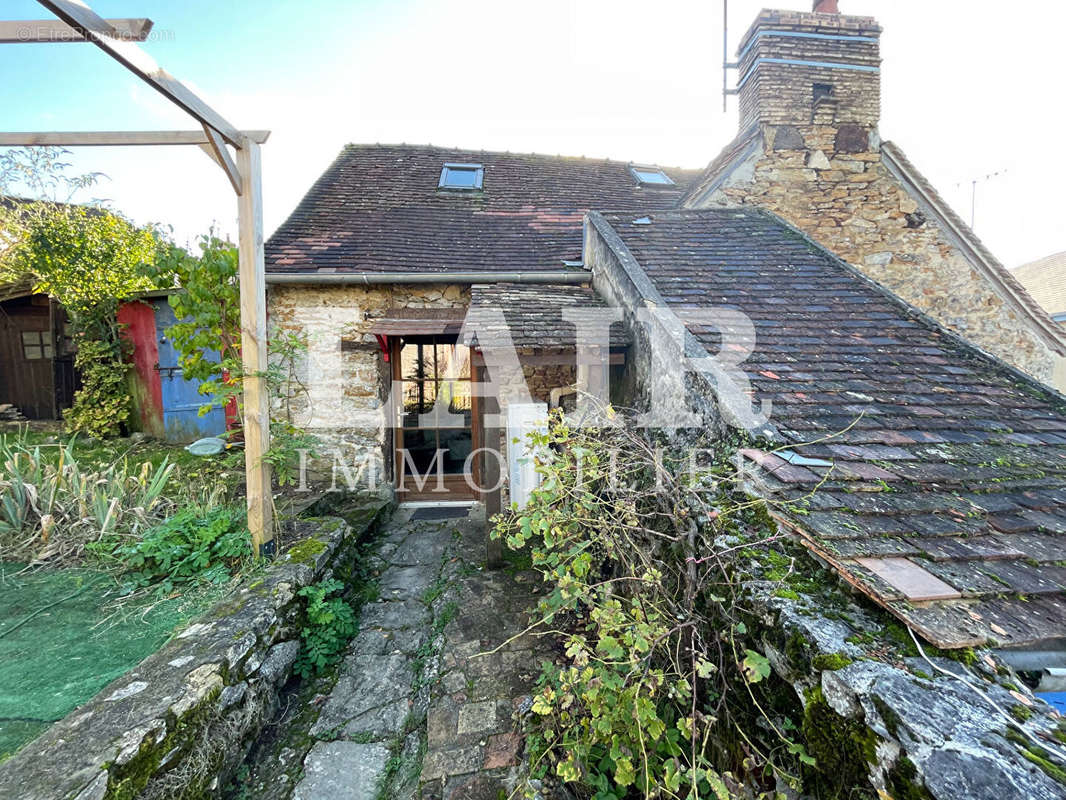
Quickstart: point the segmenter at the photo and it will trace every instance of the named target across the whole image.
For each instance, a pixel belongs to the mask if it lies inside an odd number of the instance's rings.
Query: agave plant
[[[174,467],[166,460],[157,467],[147,462],[133,466],[124,458],[104,467],[89,470],[78,463],[73,441],[63,445],[29,447],[20,437],[0,437],[0,559],[71,562],[78,560],[92,543],[135,536],[166,517],[174,504],[164,493]]]

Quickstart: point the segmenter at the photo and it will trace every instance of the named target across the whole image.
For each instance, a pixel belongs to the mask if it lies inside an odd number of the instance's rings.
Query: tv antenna
[[[737,94],[738,90],[729,88],[728,83],[728,70],[733,69],[738,69],[739,62],[729,62],[728,43],[728,0],[723,0],[723,53],[722,76],[722,90],[723,114],[727,111],[727,96]]]
[[[971,193],[971,203],[970,226],[971,231],[975,231],[975,215],[977,187],[979,183],[983,184],[994,178],[1005,174],[1009,170],[1005,169],[1000,170],[970,179]],[[961,188],[967,181],[961,181],[955,184],[956,188]]]

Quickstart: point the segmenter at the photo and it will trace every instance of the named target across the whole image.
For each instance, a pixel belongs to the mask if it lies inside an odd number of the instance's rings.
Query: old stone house
[[[645,212],[744,205],[767,209],[966,340],[1050,386],[1066,386],[1066,335],[955,215],[899,149],[880,138],[879,26],[873,19],[829,13],[763,11],[745,35],[737,55],[741,133],[702,173],[609,161],[407,146],[353,145],[344,149],[266,246],[272,322],[308,331],[311,351],[305,422],[331,447],[338,446],[361,480],[393,482],[403,491],[404,456],[423,470],[438,448],[445,450],[448,495],[472,496],[463,473],[477,471],[479,461],[466,458],[486,444],[478,400],[466,381],[485,377],[482,355],[458,342],[462,317],[472,302],[503,306],[522,331],[522,366],[533,399],[548,403],[552,390],[570,387],[578,375],[573,339],[561,347],[559,325],[545,325],[577,291],[599,304],[581,248],[585,213],[594,210]],[[465,415],[465,428],[446,431],[409,430],[387,403],[390,378],[405,378],[403,407],[408,421],[432,408],[442,370],[459,369],[450,404]],[[615,331],[611,370],[620,375],[630,335]]]
[[[582,263],[583,218],[591,208],[626,209],[641,213],[675,207],[698,173],[600,160],[406,146],[347,146],[267,244],[270,322],[309,333],[308,388],[302,421],[321,439],[328,454],[346,462],[362,481],[392,481],[411,497],[421,492],[404,472],[425,472],[439,448],[445,490],[431,482],[432,497],[472,498],[469,476],[481,466],[468,456],[500,436],[482,425],[486,409],[469,383],[487,380],[484,351],[459,340],[468,307],[503,310],[508,337],[521,362],[522,377],[532,399],[543,404],[575,383],[578,371],[574,335],[562,318],[563,308],[605,306],[605,301],[590,288],[590,274]],[[431,413],[446,386],[449,410],[463,419],[447,428],[417,423],[418,415]],[[602,357],[617,370],[625,357],[625,336],[616,325]],[[386,404],[392,379],[403,383],[394,409]]]
[[[302,418],[329,446],[344,449],[360,481],[384,480],[405,497],[480,498],[494,509],[506,492],[508,465],[476,454],[509,448],[503,421],[485,421],[514,398],[505,391],[482,397],[476,385],[498,380],[486,334],[502,328],[518,357],[531,399],[545,408],[574,388],[608,384],[610,395],[673,422],[692,414],[704,425],[741,428],[754,442],[742,454],[758,494],[809,498],[809,514],[780,519],[849,582],[938,645],[955,648],[980,643],[1040,647],[1066,638],[1066,492],[1066,399],[1049,385],[1062,363],[1064,334],[962,224],[897,148],[881,142],[878,132],[878,27],[873,20],[830,13],[762,12],[741,44],[739,90],[744,132],[704,172],[608,161],[405,146],[348,146],[267,244],[271,321],[308,334],[310,392]],[[594,348],[579,348],[574,310],[614,322]],[[420,487],[410,475],[434,467],[444,483]],[[471,337],[468,309],[483,315]],[[743,347],[728,338],[746,329]]]

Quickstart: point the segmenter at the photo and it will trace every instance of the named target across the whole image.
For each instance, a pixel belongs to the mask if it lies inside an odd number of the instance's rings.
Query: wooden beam
[[[78,30],[63,22],[55,19],[45,20],[20,20],[0,21],[0,44],[31,43],[74,42],[83,43],[88,41]],[[104,20],[111,28],[115,37],[127,41],[145,42],[153,26],[152,20],[144,18],[121,18]]]
[[[243,140],[240,131],[216,112],[183,84],[164,70],[146,53],[135,44],[115,37],[112,27],[80,0],[37,0],[40,4],[52,12],[61,20],[77,30],[147,83],[199,121],[215,130],[229,143],[237,148]]]
[[[210,145],[210,139],[204,131],[102,131],[34,132],[0,132],[0,147],[43,146],[131,146]],[[241,136],[261,145],[269,138],[270,132],[263,130],[241,131]]]
[[[214,161],[223,169],[230,181],[238,197],[243,193],[242,178],[228,151],[226,144],[218,133],[209,126],[204,125],[203,129],[208,138],[209,142],[205,148]]]
[[[270,467],[263,457],[269,448],[269,411],[267,390],[263,376],[267,368],[267,340],[261,184],[261,161],[259,145],[246,139],[237,150],[237,166],[242,178],[242,189],[239,199],[239,273],[243,371],[244,426],[248,519],[254,551],[258,554],[270,554],[273,550],[274,528]]]

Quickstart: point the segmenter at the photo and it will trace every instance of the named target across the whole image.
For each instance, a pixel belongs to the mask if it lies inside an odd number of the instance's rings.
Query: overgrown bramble
[[[556,416],[546,433],[531,436],[542,482],[525,509],[498,519],[493,533],[514,549],[529,548],[532,563],[552,588],[539,605],[540,627],[557,635],[566,654],[561,663],[545,665],[532,706],[535,717],[528,739],[533,777],[553,772],[565,781],[583,783],[598,800],[636,796],[729,798],[741,785],[731,772],[744,769],[751,795],[773,790],[773,775],[798,787],[798,765],[813,761],[775,716],[759,709],[760,723],[751,726],[750,710],[760,707],[752,687],[770,676],[769,660],[746,642],[739,550],[764,549],[777,535],[763,504],[739,491],[728,446],[710,443],[711,461],[696,468],[692,449],[673,447],[621,426],[602,430],[572,429]]]

